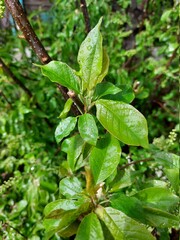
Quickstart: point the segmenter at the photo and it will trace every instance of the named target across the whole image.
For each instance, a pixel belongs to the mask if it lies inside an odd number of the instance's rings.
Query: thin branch
[[[12,226],[7,222],[3,223],[2,222],[2,226],[5,230],[7,227],[11,228],[16,232],[24,238],[22,239],[26,239],[27,240],[27,237],[23,234],[16,228]]]
[[[11,104],[9,100],[7,98],[5,94],[1,91],[0,90],[0,94],[11,107]]]
[[[0,67],[2,67],[3,71],[9,76],[13,79],[14,82],[18,85],[26,92],[29,97],[32,97],[32,94],[30,90],[16,77],[13,73],[9,67],[8,69],[8,66],[4,63],[2,59],[0,57]]]
[[[125,166],[120,167],[119,170],[122,170],[130,166],[131,165],[132,165],[142,162],[146,162],[154,160],[151,158],[147,158],[145,159],[140,160],[136,161],[133,161],[129,163],[124,165]]]
[[[80,0],[81,5],[80,6],[82,10],[85,22],[86,32],[87,33],[89,33],[91,29],[90,22],[90,20],[87,7],[86,2],[85,0]]]
[[[22,6],[18,0],[5,0],[5,2],[7,6],[15,21],[19,27],[23,34],[25,38],[34,51],[43,64],[45,64],[51,61],[52,60],[46,51],[40,40],[38,38],[29,22],[25,13]]]
[[[165,67],[167,70],[170,66],[172,62],[176,56],[179,46],[174,50],[174,51],[172,55],[169,59],[165,66]],[[158,75],[157,75],[152,79],[157,80],[157,84],[160,85],[158,83],[163,75],[165,74],[162,73]]]
[[[1,58],[0,59],[0,67],[2,67],[3,71],[10,77],[11,77],[12,80],[22,89],[23,89],[26,94],[31,98],[33,95],[29,89],[15,76],[9,67],[5,64]],[[45,120],[50,127],[52,127],[52,125],[49,120],[50,119],[45,118]],[[42,109],[40,105],[36,102],[35,104],[38,109],[42,111]],[[4,98],[6,96],[2,95],[2,91],[1,94]],[[8,102],[6,98],[6,100],[10,105],[9,100]]]

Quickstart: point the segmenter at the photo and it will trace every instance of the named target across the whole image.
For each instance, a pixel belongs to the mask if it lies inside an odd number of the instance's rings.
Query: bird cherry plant
[[[42,74],[48,77],[52,81],[68,88],[71,96],[66,102],[64,108],[59,117],[60,121],[55,131],[55,138],[58,144],[61,144],[61,151],[67,155],[67,159],[61,166],[64,172],[64,176],[60,181],[59,186],[60,198],[46,205],[44,212],[44,225],[46,232],[46,239],[50,239],[54,236],[59,236],[63,238],[68,238],[72,236],[77,240],[96,239],[100,240],[107,239],[109,240],[114,239],[121,240],[125,239],[152,240],[156,238],[150,233],[155,228],[165,229],[177,225],[178,220],[175,216],[168,212],[170,208],[177,204],[178,198],[167,189],[159,187],[153,187],[133,192],[128,195],[122,191],[123,187],[130,186],[126,182],[128,172],[118,170],[121,156],[121,145],[124,144],[148,148],[148,131],[146,119],[141,113],[126,101],[124,103],[121,93],[123,90],[109,82],[102,82],[108,72],[109,62],[109,58],[102,44],[102,37],[100,29],[102,17],[98,23],[89,33],[81,45],[77,57],[80,69],[78,73],[65,63],[58,61],[52,61],[46,65],[41,66]],[[68,116],[70,110],[73,103],[73,97],[74,94],[78,97],[84,108],[77,105],[80,113],[78,116]],[[164,198],[171,200],[164,205]]]

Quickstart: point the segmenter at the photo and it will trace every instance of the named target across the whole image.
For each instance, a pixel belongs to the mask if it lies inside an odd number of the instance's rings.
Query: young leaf
[[[57,143],[59,143],[64,137],[68,136],[75,127],[77,119],[76,117],[69,117],[67,118],[66,118],[60,121],[60,122],[55,131],[55,138]]]
[[[84,218],[81,223],[77,232],[77,234],[75,240],[104,240],[104,238],[102,230],[101,225],[96,215],[97,214],[91,213],[84,217]]]
[[[116,168],[120,160],[121,150],[118,140],[117,140],[112,136],[108,134],[106,137],[98,141],[97,146],[93,148],[92,153],[91,151],[89,162],[90,160],[90,166],[93,176],[95,183],[96,184],[97,184],[103,181],[109,177],[113,172]]]
[[[55,82],[61,84],[61,85],[66,87],[78,93],[80,92],[79,78],[78,77],[75,73],[73,69],[72,69],[66,64],[62,62],[58,61],[51,61],[51,62],[45,65],[40,66],[42,70],[43,75],[47,76],[52,82]]]
[[[115,137],[126,144],[130,145],[141,146],[147,148],[148,146],[148,131],[146,119],[144,117],[139,111],[132,106],[128,104],[121,102],[114,101],[108,100],[101,100],[103,99],[96,101],[97,114],[96,114],[98,119],[105,129],[107,130]]]
[[[100,75],[99,75],[97,80],[96,83],[97,84],[101,82],[102,82],[102,81],[107,74],[108,73],[109,65],[109,58],[107,53],[105,49],[103,47],[103,55],[102,70]]]
[[[98,130],[94,119],[92,115],[88,114],[84,114],[80,116],[78,122],[78,126],[79,132],[82,138],[88,143],[92,145],[96,145],[97,140],[98,136]]]
[[[79,50],[78,56],[78,60],[80,67],[80,74],[83,81],[82,84],[83,91],[87,89],[90,90],[95,87],[98,77],[101,74],[102,70],[103,55],[102,40],[102,36],[99,29],[102,21],[102,17],[98,23],[89,33],[86,38],[82,43]]]
[[[70,97],[66,102],[64,106],[64,108],[60,115],[59,114],[59,118],[64,119],[62,118],[66,118],[68,113],[70,110],[73,103],[73,101]]]
[[[67,198],[70,198],[76,196],[80,193],[82,192],[82,188],[81,183],[77,177],[69,177],[62,179],[60,182],[60,187],[59,185],[60,193],[63,195]]]
[[[142,240],[146,239],[147,240],[156,240],[146,228],[145,226],[139,223],[127,216],[123,213],[122,212],[117,210],[110,207],[104,208],[100,206],[95,211],[99,218],[103,221],[110,231],[113,236],[115,240],[130,240],[135,239]]]
[[[79,157],[82,152],[84,146],[84,142],[80,135],[76,135],[72,137],[64,140],[61,147],[61,150],[67,153],[67,159],[69,166],[73,172],[77,161]]]

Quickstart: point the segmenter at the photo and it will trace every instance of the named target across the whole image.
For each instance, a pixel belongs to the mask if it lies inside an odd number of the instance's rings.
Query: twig
[[[151,158],[147,158],[145,159],[140,160],[136,161],[133,161],[129,163],[124,165],[125,166],[120,167],[119,170],[122,170],[130,166],[131,165],[132,165],[142,162],[146,162],[154,160]]]
[[[0,94],[11,107],[11,104],[9,100],[7,98],[5,94],[1,91],[0,90]]]
[[[170,66],[175,57],[176,57],[177,51],[179,47],[179,45],[174,51],[172,55],[169,59],[165,66],[165,67],[167,70]],[[164,74],[162,73],[158,75],[157,75],[152,79],[157,80],[157,85],[159,82],[159,81]]]
[[[0,59],[0,67],[2,67],[3,71],[9,76],[10,76],[12,80],[16,83],[17,83],[18,86],[25,91],[26,94],[31,98],[33,95],[29,89],[15,76],[9,67],[5,64],[1,58]],[[50,119],[45,118],[45,120],[49,126],[50,127],[52,127],[52,125],[49,120]],[[42,111],[42,109],[40,105],[36,102],[35,104],[38,109]],[[10,103],[7,99],[6,97],[6,101],[10,104]],[[4,95],[2,96],[4,97],[6,96]],[[2,95],[2,91],[1,94]]]
[[[9,76],[12,78],[15,83],[17,83],[17,85],[18,85],[27,93],[29,97],[32,97],[32,94],[28,88],[16,77],[10,69],[11,68],[8,68],[6,64],[5,64],[1,58],[0,59],[0,67],[2,67],[3,71]]]
[[[16,228],[12,226],[7,222],[6,222],[2,224],[3,226],[3,228],[7,228],[9,226],[11,228],[25,239],[27,240],[27,237],[23,234]]]
[[[32,48],[42,63],[45,64],[49,63],[52,59],[51,58],[48,54],[41,42],[38,38],[31,25],[27,18],[25,13],[19,1],[17,0],[5,0],[5,2],[7,6],[15,21],[19,27],[22,32],[24,36],[24,37]],[[67,99],[69,98],[68,93],[67,95],[68,90],[67,88],[62,86],[58,84],[58,88],[59,88],[64,98]],[[74,103],[72,106],[72,112],[76,115],[80,114],[79,110],[78,109]],[[77,98],[74,98],[74,102],[75,100]]]
[[[82,10],[85,22],[86,32],[86,33],[90,32],[91,29],[90,24],[90,20],[87,8],[86,1],[84,0],[80,0],[81,5],[80,6]]]

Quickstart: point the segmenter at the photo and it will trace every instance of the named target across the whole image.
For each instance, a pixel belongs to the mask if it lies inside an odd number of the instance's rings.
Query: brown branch
[[[52,60],[46,51],[44,47],[38,38],[29,22],[23,9],[22,6],[18,0],[5,0],[5,2],[7,6],[15,21],[19,27],[23,34],[25,38],[36,54],[43,64],[45,64],[51,61]]]
[[[29,44],[36,54],[37,56],[43,64],[47,64],[48,63],[52,60],[50,56],[48,54],[41,42],[38,38],[31,25],[27,18],[25,13],[19,1],[17,0],[5,0],[5,2],[7,6],[15,21],[19,27],[23,34],[25,39],[26,39]],[[67,95],[68,90],[67,88],[62,86],[58,84],[58,88],[59,88],[64,98],[67,99],[69,98],[68,93]],[[72,112],[76,115],[80,114],[79,110],[78,109],[74,103],[72,107]],[[75,102],[75,97],[74,100]]]
[[[145,159],[140,160],[136,161],[133,161],[127,164],[125,164],[125,165],[120,167],[119,170],[122,170],[130,166],[131,165],[132,165],[142,162],[146,162],[154,160],[151,158],[147,158]]]
[[[86,32],[87,33],[89,33],[91,29],[90,22],[90,20],[87,7],[86,2],[85,0],[80,0],[81,5],[80,6],[82,10],[85,22]]]
[[[0,67],[2,67],[3,71],[9,76],[13,79],[14,82],[18,85],[26,92],[29,97],[32,97],[32,94],[30,90],[18,79],[3,61],[0,57]]]

